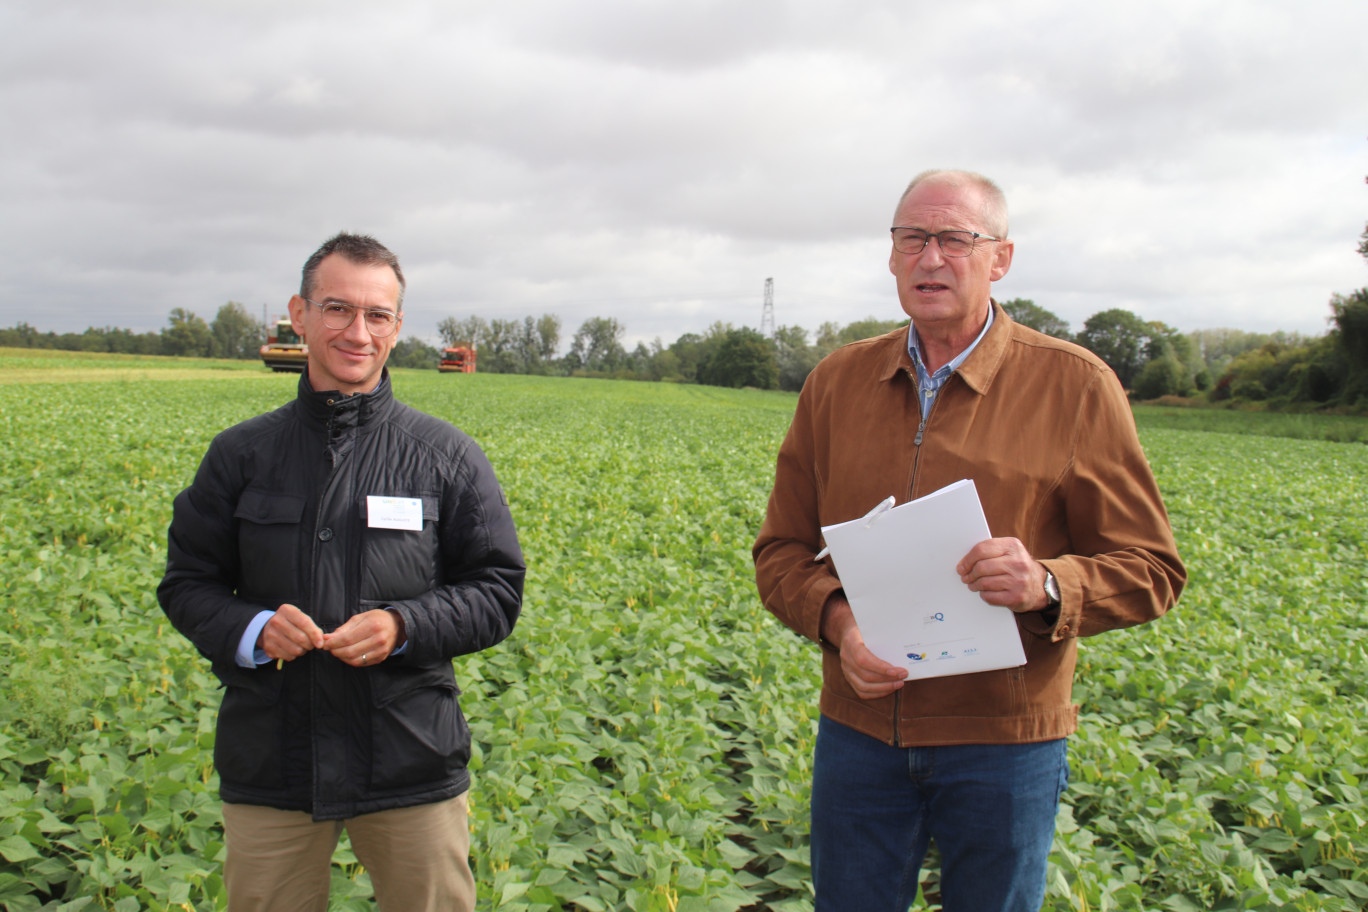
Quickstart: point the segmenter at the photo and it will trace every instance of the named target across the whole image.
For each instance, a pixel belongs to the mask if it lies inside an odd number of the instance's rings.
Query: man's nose
[[[364,312],[358,310],[355,314],[354,318],[342,335],[350,341],[368,343],[373,339],[366,324],[366,316]]]
[[[925,263],[930,259],[930,265],[934,267],[942,262],[944,258],[943,252],[940,246],[940,237],[933,235],[927,238],[926,244],[920,255],[921,262]]]

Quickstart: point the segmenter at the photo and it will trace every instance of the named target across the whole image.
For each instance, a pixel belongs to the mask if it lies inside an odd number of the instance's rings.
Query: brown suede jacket
[[[924,422],[920,417],[916,376],[904,329],[845,346],[822,361],[807,379],[779,457],[767,515],[753,550],[759,591],[765,605],[789,628],[823,645],[822,714],[894,746],[1026,742],[1065,737],[1077,728],[1077,708],[1070,697],[1078,637],[1148,622],[1173,607],[1186,579],[1159,491],[1139,442],[1126,396],[1111,369],[1087,350],[1016,324],[995,302],[995,322],[962,366],[945,383]],[[900,504],[963,478],[974,479],[993,537],[1016,537],[1057,578],[1062,600],[1057,612],[1016,615],[1028,663],[1024,667],[911,681],[889,696],[865,702],[845,682],[837,651],[818,635],[824,604],[842,586],[829,561],[813,562],[822,545],[820,526],[857,518],[892,493]]]

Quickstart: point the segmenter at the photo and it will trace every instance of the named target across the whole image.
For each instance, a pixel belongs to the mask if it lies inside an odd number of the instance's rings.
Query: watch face
[[[1044,585],[1047,596],[1052,602],[1060,602],[1060,595],[1056,579],[1052,573],[1047,572]]]

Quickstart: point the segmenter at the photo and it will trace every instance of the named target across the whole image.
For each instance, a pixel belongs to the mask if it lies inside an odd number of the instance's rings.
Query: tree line
[[[1186,333],[1123,309],[1108,309],[1090,316],[1076,334],[1062,318],[1026,298],[1000,302],[1013,319],[1049,335],[1076,342],[1105,360],[1134,398],[1256,402],[1277,407],[1368,407],[1368,288],[1331,298],[1330,332],[1317,338],[1287,332],[1256,333],[1235,329],[1208,329]],[[779,326],[771,339],[754,329],[717,321],[701,333],[686,333],[667,345],[659,338],[627,350],[622,342],[627,327],[614,317],[590,317],[574,332],[563,355],[561,318],[548,314],[520,319],[446,318],[437,326],[444,346],[467,345],[476,349],[479,371],[683,383],[797,391],[815,365],[839,346],[906,326],[907,320],[864,319],[843,325],[826,321],[813,333],[800,326]],[[80,333],[42,333],[25,323],[0,330],[0,346],[153,355],[255,359],[268,331],[241,303],[229,301],[209,323],[183,307],[172,310],[162,331],[139,333],[112,327],[91,327]],[[390,361],[396,367],[436,368],[441,351],[413,336],[397,342]]]
[[[141,333],[114,327],[90,327],[81,333],[42,333],[23,321],[10,328],[0,328],[0,346],[130,354],[253,359],[259,357],[259,348],[266,340],[266,327],[251,315],[242,303],[231,301],[220,307],[212,323],[206,323],[202,318],[185,308],[174,308],[170,313],[167,326],[161,330]]]
[[[1049,335],[1080,344],[1105,360],[1134,398],[1142,400],[1173,399],[1219,402],[1237,400],[1281,407],[1368,407],[1368,291],[1368,287],[1347,295],[1332,296],[1329,333],[1315,337],[1289,332],[1259,333],[1229,328],[1182,332],[1162,322],[1146,320],[1129,310],[1113,308],[1091,315],[1077,334],[1066,321],[1027,298],[1000,302],[1013,319]],[[667,346],[660,338],[628,350],[620,343],[626,328],[614,318],[590,317],[575,333],[565,355],[557,358],[561,323],[554,315],[520,320],[446,319],[439,326],[444,345],[474,345],[481,371],[599,377],[799,390],[816,363],[839,346],[905,326],[908,321],[867,319],[844,325],[826,322],[813,334],[798,326],[779,326],[771,339],[753,329],[716,322],[703,333],[687,333]]]
[[[1368,287],[1346,295],[1332,295],[1329,332],[1316,338],[1294,333],[1254,333],[1236,329],[1209,329],[1186,333],[1123,309],[1108,309],[1090,316],[1076,335],[1065,320],[1027,298],[1000,302],[1013,319],[1047,334],[1079,343],[1105,360],[1135,399],[1259,403],[1266,407],[1368,409]],[[520,319],[444,318],[438,328],[444,346],[469,345],[476,349],[479,371],[685,383],[797,391],[817,362],[839,346],[905,326],[907,321],[869,318],[847,324],[823,323],[814,334],[799,326],[779,326],[771,339],[750,328],[717,321],[701,333],[687,333],[667,345],[659,338],[627,350],[622,341],[627,328],[614,317],[590,317],[575,331],[562,355],[562,321],[553,314]],[[111,327],[89,328],[82,333],[42,333],[25,323],[0,331],[0,346],[140,354],[255,359],[268,331],[241,303],[229,301],[209,323],[184,308],[173,309],[162,331],[141,333]],[[440,350],[413,336],[398,341],[390,360],[397,367],[436,368]],[[1368,259],[1368,227],[1359,250]]]
[[[591,317],[583,322],[570,339],[567,351],[559,357],[562,324],[557,316],[547,314],[537,319],[528,316],[520,320],[488,320],[478,317],[443,319],[438,327],[444,346],[469,345],[478,351],[478,370],[499,373],[520,373],[705,384],[719,386],[798,390],[817,361],[845,343],[879,334],[906,324],[906,320],[862,320],[842,326],[833,322],[824,323],[812,337],[804,327],[779,326],[773,338],[766,338],[754,329],[716,321],[702,333],[688,332],[667,345],[660,337],[627,350],[622,341],[627,328],[614,317]]]
[[[1337,408],[1360,411],[1368,407],[1368,287],[1345,295],[1333,294],[1330,303],[1330,330],[1322,336],[1307,336],[1293,332],[1253,333],[1235,329],[1212,329],[1183,333],[1159,321],[1147,321],[1127,309],[1109,309],[1090,316],[1079,333],[1070,334],[1067,323],[1027,299],[1002,302],[1013,318],[1048,334],[1076,342],[1105,360],[1135,399],[1149,401],[1167,398],[1215,403],[1242,402],[1278,408]]]

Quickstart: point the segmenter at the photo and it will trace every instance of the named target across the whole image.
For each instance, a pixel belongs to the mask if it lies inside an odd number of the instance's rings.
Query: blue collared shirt
[[[920,405],[923,419],[928,416],[940,389],[953,373],[966,359],[984,337],[995,319],[991,304],[984,327],[970,345],[956,357],[933,373],[929,372],[922,358],[919,339],[914,324],[909,324],[908,349],[917,373]]]

